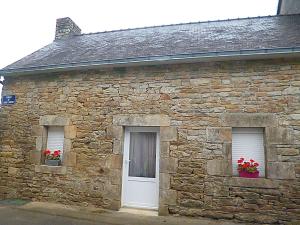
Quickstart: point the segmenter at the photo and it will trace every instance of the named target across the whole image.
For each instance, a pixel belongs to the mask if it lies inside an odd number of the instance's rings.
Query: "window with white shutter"
[[[55,150],[60,150],[61,152],[61,159],[63,158],[63,154],[64,138],[64,127],[56,126],[49,126],[48,129],[47,145],[47,149],[51,150],[52,153]]]
[[[265,162],[264,139],[264,128],[232,128],[232,159],[233,175],[238,175],[237,166],[237,162],[242,156],[247,162],[251,159],[255,160],[259,164],[258,168],[260,177],[265,177]]]

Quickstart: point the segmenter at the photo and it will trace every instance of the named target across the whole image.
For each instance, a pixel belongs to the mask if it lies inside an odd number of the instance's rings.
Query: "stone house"
[[[16,104],[2,106],[0,116],[0,198],[18,198],[78,205],[89,205],[118,210],[122,207],[136,207],[157,210],[160,215],[172,214],[232,219],[261,223],[281,223],[300,220],[300,18],[300,14],[260,17],[159,26],[85,34],[81,34],[80,28],[69,18],[57,19],[55,40],[48,45],[1,70],[1,75],[5,76],[3,95],[16,95]],[[238,178],[236,161],[242,156],[259,162],[260,178]],[[42,152],[46,148],[62,150],[62,166],[46,166]]]

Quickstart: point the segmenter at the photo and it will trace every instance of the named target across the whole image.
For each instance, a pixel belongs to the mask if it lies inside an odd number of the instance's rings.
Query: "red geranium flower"
[[[45,149],[47,150],[44,150],[44,155],[50,155],[51,151],[49,149]]]
[[[43,152],[46,158],[46,159],[53,160],[60,160],[61,152],[60,150],[56,150],[51,153],[51,152],[48,148],[47,150],[43,150],[45,151]]]
[[[257,167],[260,165],[252,159],[251,159],[248,161],[244,161],[244,158],[240,158],[238,161],[238,171],[240,172],[244,171],[248,173],[257,173],[258,171]]]

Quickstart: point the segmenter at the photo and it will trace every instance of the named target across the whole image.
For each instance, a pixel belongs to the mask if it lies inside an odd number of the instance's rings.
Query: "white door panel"
[[[158,209],[159,189],[159,128],[130,127],[125,129],[124,151],[123,164],[122,201],[122,206],[134,207],[139,208]]]

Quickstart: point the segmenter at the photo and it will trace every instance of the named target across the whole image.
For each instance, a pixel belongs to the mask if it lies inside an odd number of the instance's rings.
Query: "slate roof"
[[[300,46],[300,14],[296,15],[273,16],[249,18],[214,21],[200,22],[181,24],[157,26],[140,28],[93,33],[77,35],[63,40],[57,40],[33,53],[6,67],[3,69],[38,68],[44,66],[51,66],[108,60],[148,57],[151,56],[167,56],[198,53],[205,52],[217,52],[236,51],[248,49],[261,49],[288,48]]]

